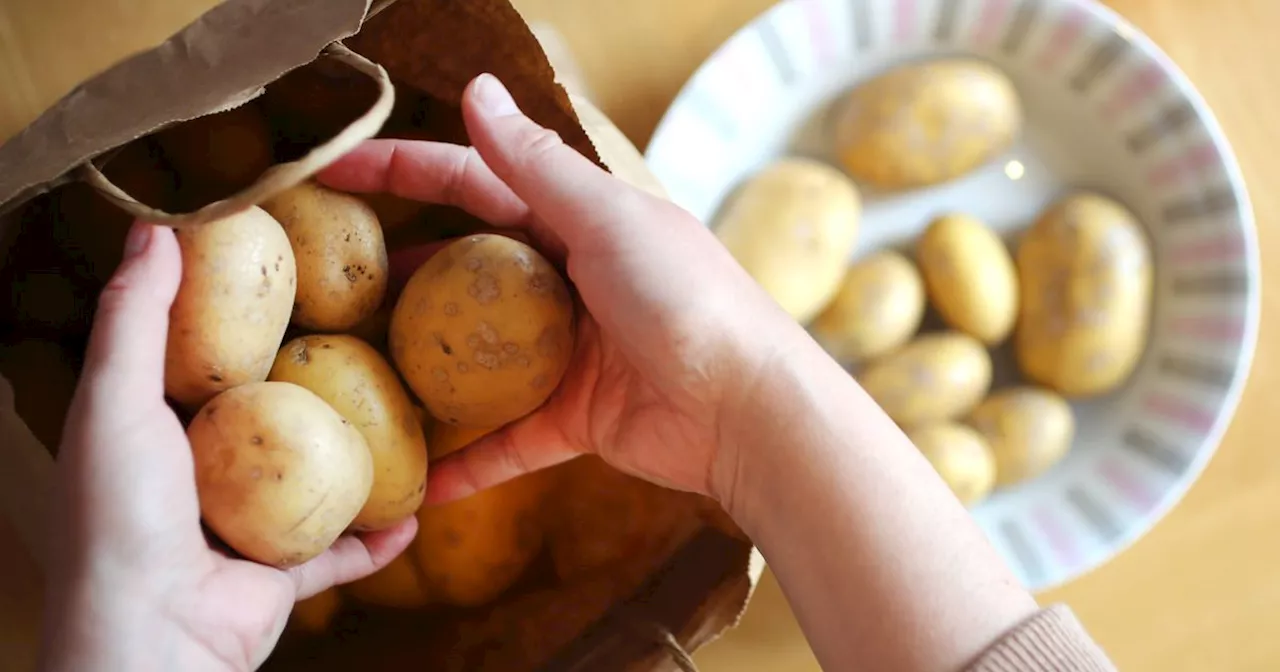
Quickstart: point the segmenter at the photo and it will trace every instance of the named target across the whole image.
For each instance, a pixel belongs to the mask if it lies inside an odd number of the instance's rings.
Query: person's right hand
[[[482,74],[464,92],[463,113],[474,148],[420,141],[370,140],[320,175],[320,180],[335,188],[357,192],[388,191],[403,197],[455,205],[496,226],[526,229],[539,249],[564,266],[587,310],[579,310],[576,351],[562,384],[542,408],[431,467],[428,500],[447,501],[585,453],[596,453],[619,469],[663,485],[710,495],[730,507],[739,465],[735,437],[750,431],[748,400],[804,332],[753,282],[704,225],[674,204],[648,194],[607,173],[521,113],[497,78]]]

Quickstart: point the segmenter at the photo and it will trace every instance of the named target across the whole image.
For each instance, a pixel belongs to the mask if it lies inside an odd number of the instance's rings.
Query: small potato
[[[292,320],[301,327],[328,332],[349,330],[375,313],[384,300],[388,279],[388,259],[382,229],[372,208],[359,198],[309,182],[300,184],[268,200],[263,206],[285,228],[297,261],[298,285]]]
[[[342,589],[351,597],[365,604],[394,608],[407,609],[419,608],[430,604],[432,600],[417,562],[417,549],[412,544],[407,550],[376,573],[347,585]]]
[[[906,343],[919,329],[925,307],[924,284],[914,265],[902,255],[893,251],[880,251],[858,262],[847,271],[838,294],[811,326],[812,333],[834,358],[844,363],[856,363],[883,355]]]
[[[1016,253],[1022,299],[1014,345],[1018,363],[1026,377],[1070,397],[1096,396],[1114,390],[1128,378],[1140,360],[1146,342],[1152,307],[1152,257],[1142,227],[1130,212],[1114,201],[1096,194],[1082,193],[1065,198],[1046,210],[1024,236]]]
[[[541,505],[549,484],[545,473],[536,473],[523,476],[448,504],[423,507],[418,511],[419,529],[414,545],[421,581],[431,602],[466,607],[480,606],[489,603],[514,583],[542,549],[543,535],[539,522]]]
[[[177,235],[183,259],[182,280],[170,312],[165,371],[165,394],[192,411],[219,392],[247,383],[265,380],[286,330],[295,293],[296,275],[294,256],[284,231],[266,211],[253,207],[220,220],[180,230]]]
[[[620,472],[595,455],[576,458],[554,469],[557,479],[554,498],[548,500],[546,525],[550,555],[558,577],[563,581],[572,581],[600,572],[629,572],[629,568],[642,565],[644,574],[655,569],[703,524],[704,506],[697,495],[666,489]]]
[[[1010,254],[996,233],[977,219],[964,214],[950,214],[934,220],[917,243],[917,255],[931,301],[948,325],[972,336],[989,346],[997,345],[1006,339],[1013,328],[1018,310],[1018,288],[1016,271]]]
[[[897,190],[924,186],[953,179],[981,165],[1008,148],[1019,131],[1022,117],[1017,93],[1011,81],[996,68],[981,61],[957,58],[910,64],[897,67],[854,88],[838,113],[835,142],[841,161],[853,178],[882,190]]]
[[[389,345],[394,362],[415,394],[434,417],[446,423],[472,427],[497,427],[517,419],[538,408],[558,386],[572,356],[574,341],[573,305],[567,287],[554,267],[531,247],[508,237],[480,234],[457,240],[435,254],[412,275],[394,307],[389,333]]]
[[[901,426],[908,427],[955,418],[968,412],[983,398],[991,385],[992,367],[990,356],[981,343],[964,334],[950,332],[922,335],[899,350],[871,364],[859,378],[861,385],[889,416]]]
[[[1013,485],[1039,476],[1061,460],[1070,448],[1074,434],[1074,419],[1071,408],[1062,397],[1049,391],[1033,387],[1019,387],[998,392],[984,400],[970,416],[970,423],[986,440],[992,449],[996,463],[996,485],[1001,486]]]
[[[187,208],[226,197],[251,185],[274,163],[271,130],[265,118],[254,104],[250,103],[233,109],[184,122],[163,130],[154,136],[165,158],[178,174],[179,195]]]
[[[742,185],[717,218],[715,234],[743,268],[789,313],[801,323],[807,323],[837,294],[854,243],[861,213],[861,200],[856,187],[839,171],[825,164],[806,159],[787,158],[768,166]]]
[[[909,432],[908,436],[948,485],[959,500],[967,506],[975,504],[987,496],[992,489],[996,478],[996,463],[990,447],[982,436],[969,427],[948,422],[921,426]]]
[[[413,514],[422,503],[426,488],[427,453],[423,430],[412,403],[395,372],[377,351],[357,338],[345,335],[311,335],[293,339],[281,349],[268,376],[268,380],[295,383],[316,394],[361,432],[371,453],[374,467],[373,487],[367,501],[351,525],[356,530],[369,531],[387,528]]]
[[[299,565],[325,551],[358,515],[369,495],[373,479],[373,465],[367,445],[358,431],[315,394],[291,383],[263,382],[243,385],[218,395],[199,411],[186,431],[193,454],[201,513],[206,523],[222,540],[246,558],[281,568]]]

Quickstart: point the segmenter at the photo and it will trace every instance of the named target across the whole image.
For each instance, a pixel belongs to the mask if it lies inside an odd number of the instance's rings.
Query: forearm
[[[956,670],[1037,608],[1032,598],[1018,584],[968,514],[898,428],[875,405],[859,386],[808,339],[800,338],[765,375],[745,404],[743,417],[759,419],[734,434],[739,462],[731,513],[757,543],[785,591],[820,660],[827,669],[867,669],[941,671]]]

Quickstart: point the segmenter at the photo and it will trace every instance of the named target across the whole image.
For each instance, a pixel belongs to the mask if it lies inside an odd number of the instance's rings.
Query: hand
[[[262,663],[280,636],[294,602],[332,586],[367,576],[402,552],[416,532],[416,519],[375,534],[343,537],[322,555],[288,572],[227,556],[211,547],[201,530],[192,456],[183,427],[163,399],[163,372],[168,313],[179,283],[182,262],[175,237],[169,229],[136,222],[126,241],[126,258],[101,295],[84,370],[72,404],[60,453],[54,564],[49,570],[44,670],[251,670]]]
[[[731,500],[737,460],[734,437],[750,426],[738,411],[769,364],[803,333],[751,280],[709,231],[689,213],[611,176],[522,114],[499,81],[484,74],[471,84],[463,96],[463,114],[474,148],[419,141],[370,140],[319,176],[330,187],[353,192],[389,191],[403,197],[458,206],[496,226],[525,230],[544,253],[563,264],[586,309],[579,310],[576,352],[562,383],[543,408],[436,464],[429,474],[428,501],[446,501],[585,453],[596,453],[619,469],[660,484]]]

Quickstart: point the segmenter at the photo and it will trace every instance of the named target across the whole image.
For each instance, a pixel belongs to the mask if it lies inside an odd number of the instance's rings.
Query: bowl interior
[[[956,55],[988,60],[1008,74],[1019,89],[1026,121],[1020,140],[1003,156],[960,179],[933,187],[892,194],[864,193],[866,206],[855,257],[885,246],[908,245],[934,215],[953,210],[975,214],[1012,239],[1049,203],[1073,187],[1106,193],[1128,206],[1146,226],[1155,259],[1154,311],[1149,345],[1138,369],[1121,391],[1074,405],[1079,431],[1068,457],[1040,479],[998,492],[974,510],[974,516],[1030,588],[1043,589],[1096,566],[1146,530],[1183,493],[1213,451],[1233,411],[1253,350],[1258,308],[1256,243],[1250,207],[1230,147],[1197,92],[1152,43],[1109,11],[1082,0],[790,0],[775,7],[733,37],[690,79],[659,126],[646,156],[675,201],[710,223],[724,195],[770,160],[790,153],[834,162],[829,121],[842,95],[858,82],[908,60]],[[1014,377],[1013,369],[999,352],[997,379]]]

